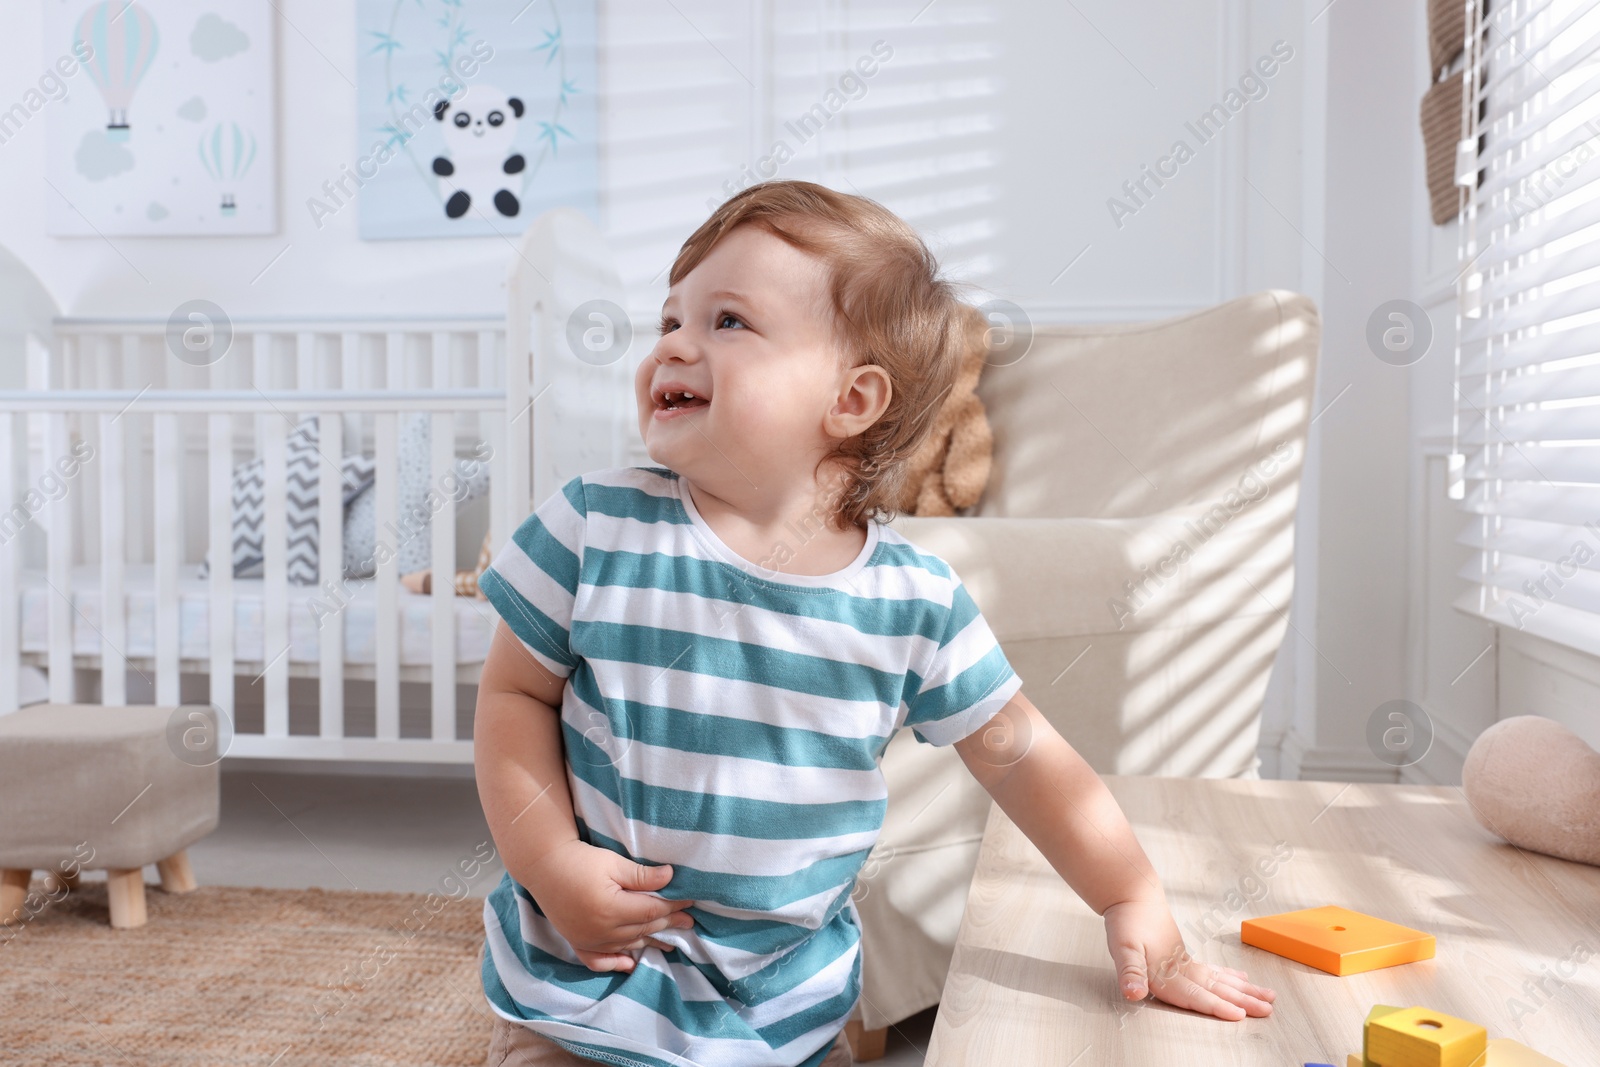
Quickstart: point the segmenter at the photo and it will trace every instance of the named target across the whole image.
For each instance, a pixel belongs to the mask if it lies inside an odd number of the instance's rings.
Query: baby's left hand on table
[[[1108,947],[1117,970],[1119,987],[1127,1000],[1141,1000],[1151,994],[1168,1004],[1235,1022],[1248,1016],[1263,1017],[1271,1014],[1275,991],[1249,983],[1245,971],[1213,967],[1190,956],[1171,912],[1164,903],[1155,901],[1129,901],[1109,906],[1104,913]]]

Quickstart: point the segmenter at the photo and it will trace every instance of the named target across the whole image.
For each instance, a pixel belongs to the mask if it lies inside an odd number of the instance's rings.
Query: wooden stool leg
[[[32,874],[31,870],[15,869],[0,870],[0,926],[8,925],[21,920]]]
[[[52,868],[45,873],[44,893],[53,896],[63,891],[67,893],[74,892],[79,888],[80,878],[79,872],[75,870],[70,874],[63,870]]]
[[[865,1061],[879,1059],[885,1055],[887,1028],[867,1030],[860,1019],[853,1019],[846,1022],[845,1035],[851,1047],[854,1057],[858,1061]]]
[[[180,850],[171,856],[158,862],[157,866],[160,877],[162,889],[166,892],[176,894],[186,893],[198,888],[185,850]]]
[[[147,919],[143,875],[142,868],[128,869],[107,869],[108,883],[107,889],[111,920],[113,928],[134,928],[144,925]]]

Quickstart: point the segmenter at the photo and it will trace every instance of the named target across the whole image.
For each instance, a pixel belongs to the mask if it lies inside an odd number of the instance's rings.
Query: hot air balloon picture
[[[237,122],[228,121],[218,123],[199,139],[199,156],[206,171],[219,187],[221,195],[220,212],[225,217],[232,217],[236,212],[235,190],[248,171],[256,156],[256,142],[253,135],[239,126]]]
[[[140,82],[154,61],[159,42],[159,34],[155,21],[145,8],[128,0],[107,0],[90,5],[81,16],[76,27],[76,39],[92,47],[92,57],[83,67],[97,87],[108,109],[107,137],[115,141],[127,140],[130,131],[129,112],[132,100]]]

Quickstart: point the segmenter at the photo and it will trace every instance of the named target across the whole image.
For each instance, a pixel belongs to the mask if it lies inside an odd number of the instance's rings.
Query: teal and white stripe
[[[521,524],[480,581],[480,588],[533,656],[567,684],[561,710],[570,789],[582,839],[645,864],[672,863],[675,876],[660,896],[691,900],[696,927],[654,935],[674,950],[643,949],[633,972],[589,972],[523,887],[506,876],[485,903],[484,987],[495,1012],[603,1062],[684,1067],[816,1067],[860,998],[860,931],[850,892],[882,825],[888,797],[878,761],[891,736],[908,725],[920,741],[942,745],[967,737],[1013,697],[1022,685],[955,572],[884,525],[873,522],[860,557],[832,576],[784,575],[741,559],[704,523],[675,472],[659,467],[611,468],[571,480]]]

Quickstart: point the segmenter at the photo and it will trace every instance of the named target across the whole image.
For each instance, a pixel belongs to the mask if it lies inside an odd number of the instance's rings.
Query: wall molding
[[[1461,781],[1461,769],[1474,739],[1448,720],[1430,715],[1434,733],[1432,745],[1427,757],[1415,764],[1400,769],[1399,779],[1404,784],[1459,786]]]
[[[1294,727],[1292,722],[1287,728],[1264,733],[1258,748],[1260,763],[1259,772],[1262,778],[1285,780],[1299,779],[1309,742]]]
[[[1370,783],[1394,783],[1399,780],[1395,768],[1384,767],[1367,748],[1312,747],[1306,751],[1300,763],[1298,779],[1303,780],[1340,781]]]

